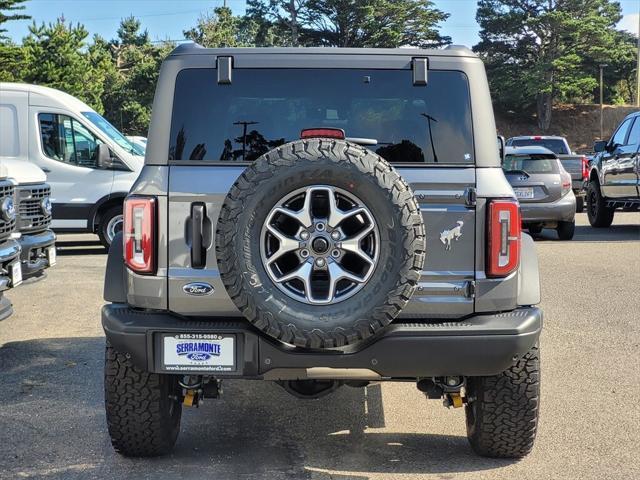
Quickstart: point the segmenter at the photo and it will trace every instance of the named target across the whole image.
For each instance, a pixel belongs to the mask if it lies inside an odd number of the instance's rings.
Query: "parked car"
[[[521,233],[519,206],[496,153],[495,123],[485,71],[481,60],[468,49],[206,49],[189,45],[177,47],[163,64],[156,91],[145,166],[125,202],[124,244],[114,241],[108,259],[102,322],[107,338],[105,372],[106,414],[112,444],[121,454],[141,456],[168,453],[177,439],[182,406],[198,405],[203,396],[217,396],[224,378],[274,380],[302,399],[323,396],[345,383],[363,387],[370,381],[412,381],[431,398],[443,398],[450,407],[465,407],[469,441],[478,454],[499,457],[522,457],[532,449],[539,409],[539,368],[538,339],[542,326],[537,257],[531,236]]]
[[[5,168],[9,179],[14,185],[14,197],[13,202],[16,216],[15,221],[15,235],[21,247],[21,263],[22,277],[25,279],[29,278],[42,277],[45,270],[56,263],[55,234],[50,230],[51,214],[50,188],[46,182],[46,174],[34,164],[15,159],[3,158],[0,162]]]
[[[11,301],[3,294],[9,289],[19,285],[22,281],[22,274],[20,258],[20,246],[14,237],[14,232],[16,224],[16,212],[14,202],[14,183],[8,179],[8,173],[6,167],[0,161],[0,321],[8,318],[13,312]]]
[[[506,145],[515,147],[534,146],[538,146],[546,148],[556,154],[566,171],[570,174],[572,181],[572,187],[576,200],[576,211],[581,214],[584,209],[584,200],[585,194],[584,183],[588,176],[589,166],[588,168],[589,161],[587,157],[583,155],[579,155],[571,151],[566,138],[559,136],[516,136],[508,139]]]
[[[611,226],[616,210],[636,211],[640,209],[640,112],[636,112],[629,115],[623,120],[609,140],[595,142],[594,146],[595,156],[592,160],[587,187],[587,214],[591,225],[598,228]]]
[[[506,177],[513,188],[514,192],[520,203],[523,226],[528,229],[531,234],[539,234],[543,228],[555,228],[560,240],[569,240],[573,238],[575,229],[576,198],[572,191],[571,177],[557,157],[553,152],[543,147],[532,146],[528,147],[506,147],[506,155],[503,167]]]
[[[0,110],[2,129],[3,154],[0,159],[10,158],[32,163],[46,172],[51,191],[53,214],[52,228],[57,232],[89,232],[98,234],[103,244],[108,248],[114,236],[122,228],[122,202],[142,167],[144,152],[131,143],[106,120],[83,102],[61,91],[41,86],[12,83],[0,83]]]
[[[146,137],[138,136],[127,136],[126,138],[137,147],[141,150],[142,154],[146,151],[147,139]]]

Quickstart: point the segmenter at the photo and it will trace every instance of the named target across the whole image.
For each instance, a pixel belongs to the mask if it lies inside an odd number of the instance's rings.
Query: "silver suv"
[[[195,406],[205,397],[218,397],[222,379],[273,380],[298,397],[317,398],[344,384],[363,387],[373,381],[412,381],[430,398],[442,398],[447,406],[465,408],[470,445],[481,455],[518,458],[531,451],[537,426],[539,399],[539,337],[542,326],[537,258],[532,239],[522,232],[519,205],[501,167],[491,101],[483,64],[469,49],[458,47],[439,50],[283,49],[208,49],[185,44],[176,48],[163,64],[156,93],[144,168],[125,202],[123,240],[115,241],[109,254],[102,321],[106,336],[105,391],[108,428],[116,451],[131,456],[159,455],[170,451],[178,436],[182,406]]]

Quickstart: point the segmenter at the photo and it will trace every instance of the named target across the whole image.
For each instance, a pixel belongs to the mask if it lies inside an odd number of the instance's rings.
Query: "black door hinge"
[[[476,288],[475,281],[466,281],[465,284],[464,290],[464,294],[466,298],[474,298],[475,296],[475,292]]]
[[[468,206],[475,206],[476,204],[477,199],[476,190],[474,187],[467,187],[464,192],[465,200],[465,205]]]

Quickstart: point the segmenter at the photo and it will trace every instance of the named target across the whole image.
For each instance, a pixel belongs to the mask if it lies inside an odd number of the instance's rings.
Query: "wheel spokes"
[[[285,197],[273,207],[263,228],[262,251],[263,263],[275,284],[292,298],[309,304],[326,304],[347,298],[363,287],[373,272],[378,255],[379,243],[374,217],[360,200],[351,193],[330,185],[312,185],[295,191]]]
[[[370,224],[360,232],[354,236],[350,238],[346,239],[341,242],[341,249],[356,254],[360,258],[370,265],[373,265],[374,259],[369,256],[366,252],[362,250],[361,245],[362,240],[374,230],[374,224]]]
[[[278,283],[282,283],[297,279],[302,282],[305,291],[305,295],[307,299],[312,300],[310,295],[311,289],[311,276],[313,272],[313,265],[310,261],[305,261],[294,270],[278,278],[277,281]]]
[[[344,269],[338,262],[332,262],[328,265],[329,285],[328,300],[330,301],[335,295],[338,282],[342,280],[348,280],[356,283],[360,283],[364,282],[364,278],[354,274]]]
[[[312,206],[311,204],[312,200],[311,189],[307,190],[302,208],[300,210],[296,211],[281,206],[274,209],[273,213],[279,213],[287,216],[294,219],[299,222],[302,226],[306,228],[310,228],[313,224],[312,213]]]
[[[267,260],[267,264],[270,265],[275,261],[282,257],[284,254],[295,251],[299,248],[299,241],[284,234],[275,228],[273,225],[267,224],[267,231],[277,239],[279,243],[278,249],[274,252],[271,255]]]

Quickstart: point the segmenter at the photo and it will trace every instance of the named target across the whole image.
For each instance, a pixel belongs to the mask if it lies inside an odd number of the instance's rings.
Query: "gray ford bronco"
[[[522,457],[533,447],[539,408],[539,337],[542,326],[537,258],[531,237],[522,233],[519,206],[503,171],[484,65],[470,50],[458,46],[442,50],[278,49],[205,49],[195,45],[181,45],[165,60],[157,86],[144,168],[125,202],[123,240],[114,242],[108,257],[102,322],[106,335],[105,398],[108,427],[114,449],[127,456],[148,456],[168,453],[177,440],[182,406],[197,406],[205,397],[217,398],[223,379],[270,380],[301,398],[317,398],[343,385],[360,388],[377,381],[413,382],[429,398],[443,399],[446,406],[465,408],[469,443],[481,456]]]

